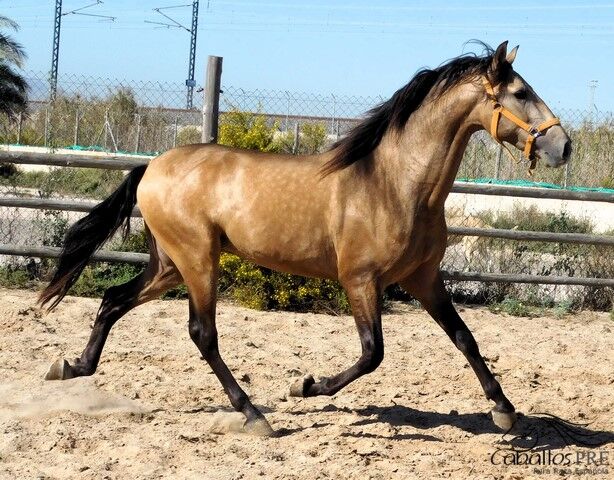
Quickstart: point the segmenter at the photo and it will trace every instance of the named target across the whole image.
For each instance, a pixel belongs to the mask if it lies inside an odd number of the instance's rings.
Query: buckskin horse
[[[69,229],[55,275],[40,296],[41,305],[53,310],[76,281],[94,252],[128,221],[136,203],[143,214],[151,254],[146,270],[129,282],[106,290],[87,345],[79,358],[70,363],[60,358],[49,369],[46,379],[65,379],[94,374],[111,327],[127,312],[183,282],[189,292],[189,335],[223,386],[234,408],[245,415],[244,431],[267,436],[274,431],[237,382],[219,354],[215,317],[218,262],[221,252],[234,253],[261,266],[294,274],[338,280],[347,293],[363,351],[356,363],[340,373],[317,381],[309,374],[292,386],[289,393],[296,396],[332,395],[361,376],[374,371],[385,356],[381,320],[382,293],[386,286],[397,282],[419,301],[464,355],[477,376],[487,398],[494,402],[492,417],[497,426],[508,430],[516,419],[515,409],[481,356],[473,336],[456,311],[442,281],[440,265],[446,246],[447,232],[443,209],[471,134],[486,128],[499,144],[504,141],[524,151],[533,169],[538,159],[553,168],[568,162],[572,143],[555,116],[523,78],[512,69],[517,47],[508,53],[506,41],[494,51],[486,46],[483,55],[463,54],[434,69],[423,69],[389,99],[370,111],[364,120],[324,154],[303,156],[262,153],[215,145],[192,145],[175,148],[132,170],[117,190]]]

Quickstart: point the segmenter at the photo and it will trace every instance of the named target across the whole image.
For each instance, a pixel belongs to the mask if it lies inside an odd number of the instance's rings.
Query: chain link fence
[[[199,142],[201,137],[202,95],[195,95],[194,110],[185,110],[185,85],[157,82],[118,81],[77,76],[61,76],[56,100],[50,103],[46,75],[30,72],[27,76],[31,85],[29,114],[12,123],[0,118],[0,143],[12,149],[32,147],[154,155],[179,145]],[[609,112],[572,110],[556,111],[573,142],[574,150],[572,162],[564,169],[549,169],[539,164],[534,178],[528,178],[526,166],[512,163],[485,131],[472,136],[458,174],[460,180],[496,183],[526,184],[533,182],[567,189],[614,189],[614,116]],[[614,247],[521,241],[465,236],[451,236],[442,268],[449,271],[503,273],[609,278],[614,276]],[[614,235],[614,207],[609,203],[523,199],[452,193],[447,204],[448,224],[453,226]],[[262,115],[279,136],[293,136],[297,130],[307,131],[308,126],[317,126],[323,137],[311,151],[326,149],[360,121],[361,115],[386,99],[379,97],[323,95],[283,91],[252,90],[223,86],[220,103],[221,123],[228,112],[239,111]],[[102,199],[109,195],[121,181],[121,171],[5,165],[1,167],[0,194],[6,196],[54,197],[74,199]],[[595,287],[462,282],[454,282],[451,286],[457,298],[479,302],[500,302],[510,298],[542,305],[572,304],[592,308],[611,309],[613,295],[611,287]],[[0,206],[0,244],[59,246],[67,226],[83,214]],[[24,261],[3,256],[2,264]],[[135,229],[142,227],[139,220],[133,220]]]

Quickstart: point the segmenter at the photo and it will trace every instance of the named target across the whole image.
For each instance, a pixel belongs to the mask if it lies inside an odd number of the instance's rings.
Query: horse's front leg
[[[343,284],[347,294],[361,342],[362,354],[358,361],[350,368],[332,377],[321,378],[317,383],[310,374],[292,386],[290,392],[291,396],[307,397],[321,395],[333,395],[351,382],[363,375],[374,371],[381,362],[384,355],[384,350],[381,320],[381,294],[378,289],[376,281],[372,279],[354,279]]]
[[[442,328],[455,345],[465,356],[481,384],[487,398],[495,402],[495,406],[492,411],[493,422],[499,427],[505,430],[510,430],[516,419],[515,408],[504,394],[500,385],[488,367],[480,353],[478,346],[470,330],[458,314],[445,287],[438,269],[427,272],[417,272],[410,278],[400,282],[401,287],[420,301],[425,309]]]

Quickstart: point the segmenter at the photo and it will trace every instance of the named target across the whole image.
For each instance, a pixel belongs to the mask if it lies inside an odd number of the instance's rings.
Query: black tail
[[[67,293],[70,288],[77,280],[91,257],[121,226],[125,224],[124,236],[128,236],[130,223],[129,219],[136,202],[136,190],[148,166],[144,165],[133,169],[114,193],[91,210],[89,214],[74,224],[68,231],[65,238],[64,245],[58,264],[57,269],[50,283],[40,295],[39,303],[43,306],[52,301],[49,311],[56,307]]]

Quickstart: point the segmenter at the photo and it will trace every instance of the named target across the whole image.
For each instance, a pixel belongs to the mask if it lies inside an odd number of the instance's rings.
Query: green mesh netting
[[[520,179],[518,180],[502,180],[490,178],[458,178],[457,181],[463,182],[487,184],[516,186],[521,187],[535,187],[562,190],[580,191],[597,192],[614,194],[614,189],[595,187],[579,187],[571,186],[567,187],[545,182],[534,182]]]

